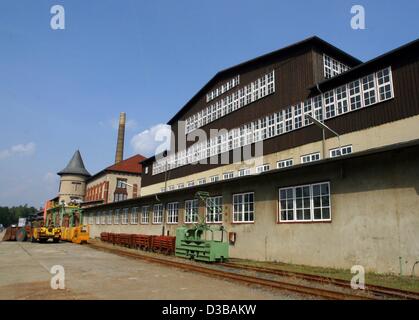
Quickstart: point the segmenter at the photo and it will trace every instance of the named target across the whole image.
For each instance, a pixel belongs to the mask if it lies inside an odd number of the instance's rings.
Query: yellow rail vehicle
[[[77,205],[61,205],[55,204],[46,211],[46,225],[50,226],[57,225],[59,230],[59,240],[55,240],[57,243],[60,240],[80,244],[87,243],[89,238],[89,227],[82,224],[83,216],[83,210]]]
[[[43,243],[49,241],[47,240],[52,239],[55,243],[59,242],[59,241],[61,237],[61,229],[59,228],[54,227],[50,226],[51,227],[36,227],[32,229],[32,242],[39,242]]]

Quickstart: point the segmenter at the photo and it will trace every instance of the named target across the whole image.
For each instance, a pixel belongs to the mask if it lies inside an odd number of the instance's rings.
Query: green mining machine
[[[229,258],[229,246],[227,240],[226,231],[223,226],[209,226],[205,221],[200,221],[191,228],[185,227],[187,226],[179,227],[176,231],[176,256],[184,258],[207,262],[222,262]],[[197,192],[196,197],[204,202],[208,212],[214,214],[221,214],[222,209],[217,207],[212,203],[208,193],[204,192]],[[201,220],[197,211],[195,214],[198,216],[198,220]],[[211,211],[217,210],[217,212],[213,212]]]

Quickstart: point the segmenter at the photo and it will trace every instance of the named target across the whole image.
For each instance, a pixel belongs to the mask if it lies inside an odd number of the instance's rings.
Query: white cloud
[[[0,160],[3,159],[16,155],[31,155],[35,153],[36,146],[35,143],[31,142],[26,144],[21,144],[15,145],[9,148],[10,149],[5,149],[0,151]]]
[[[171,132],[171,127],[165,124],[158,124],[136,135],[131,139],[131,145],[135,152],[145,156],[149,157],[169,149],[170,148]]]

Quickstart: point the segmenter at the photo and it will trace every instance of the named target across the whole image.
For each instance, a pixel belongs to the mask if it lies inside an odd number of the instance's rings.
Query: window
[[[376,98],[375,85],[374,74],[372,74],[367,76],[362,79],[363,88],[364,100],[364,105],[367,106],[371,105],[375,103],[376,103]]]
[[[254,193],[244,193],[242,194],[237,194],[233,195],[233,223],[249,223],[254,222]]]
[[[217,174],[216,176],[212,176],[210,177],[210,181],[211,183],[219,181],[219,177]]]
[[[271,72],[261,77],[244,87],[232,93],[217,101],[216,101],[205,109],[185,119],[185,133],[187,134],[202,126],[207,124],[246,105],[265,97],[267,94],[271,94],[275,92],[275,82],[274,71]],[[239,76],[208,93],[206,96],[207,103],[228,91],[239,84]]]
[[[282,160],[277,162],[277,168],[280,169],[289,167],[293,166],[293,159],[289,159],[285,160]]]
[[[392,87],[391,76],[391,72],[390,68],[386,68],[386,69],[379,71],[376,76],[377,76],[378,88],[379,97],[380,101],[388,100],[389,99],[393,97]]]
[[[223,174],[223,179],[225,180],[232,179],[234,176],[234,172],[228,172]]]
[[[100,212],[97,212],[96,215],[95,223],[96,225],[100,225],[101,222],[100,217]]]
[[[352,152],[352,145],[348,145],[348,146],[341,147],[340,151],[339,148],[331,149],[330,152],[330,156],[331,158],[340,156],[341,155],[351,154]]]
[[[106,224],[106,217],[107,215],[105,211],[104,210],[101,214],[101,224],[104,225]]]
[[[149,206],[144,206],[142,207],[141,216],[141,224],[149,224]]]
[[[74,191],[78,191],[81,186],[81,183],[79,182],[72,182],[72,184],[74,187]]]
[[[194,181],[189,181],[187,184],[188,187],[193,187],[195,185]]]
[[[170,185],[172,186],[169,186],[168,190],[169,188],[169,191],[171,191],[175,190],[175,186],[174,185]]]
[[[122,216],[121,223],[125,225],[128,224],[128,218],[129,210],[128,208],[124,208],[122,211]]]
[[[126,189],[127,184],[126,183],[127,180],[125,179],[117,179],[117,188],[122,188]]]
[[[348,87],[349,89],[349,94],[350,110],[356,110],[362,108],[361,88],[360,80],[356,80],[356,81],[349,83]]]
[[[153,224],[162,224],[163,222],[163,205],[161,204],[155,204],[153,207]]]
[[[119,214],[120,216],[120,209],[116,209],[114,213],[114,224],[119,224],[119,218],[120,220]]]
[[[326,79],[334,77],[339,74],[349,70],[349,67],[346,65],[324,54],[323,56],[324,72],[324,76]]]
[[[197,223],[198,221],[198,199],[193,199],[195,200],[189,200],[185,201],[185,214],[184,219],[185,223]]]
[[[198,180],[198,185],[202,185],[206,183],[206,179],[204,178]]]
[[[207,157],[216,156],[234,149],[286,133],[304,126],[311,125],[311,121],[306,115],[312,115],[315,119],[322,121],[392,98],[394,94],[393,90],[391,66],[375,73],[363,77],[307,100],[294,106],[290,106],[280,111],[242,125],[238,128],[233,128],[229,131],[221,133],[217,136],[202,142],[197,142],[185,150],[179,152],[172,157],[153,162],[153,175],[196,162]],[[258,86],[260,97],[265,82],[261,80],[256,87],[254,82],[238,91],[237,97],[240,101],[239,107],[245,106],[248,94],[252,98],[251,91]],[[213,117],[210,121],[215,121],[217,110],[215,104],[206,108],[206,117]],[[330,61],[331,73],[348,68],[342,64]],[[268,75],[266,82],[269,83],[274,77],[273,73]],[[185,121],[190,124],[194,121],[195,117]],[[226,97],[220,108],[225,108]]]
[[[279,204],[280,208],[279,219],[282,222],[327,221],[330,221],[331,217],[330,212],[330,186],[329,181],[325,183],[320,183],[316,184],[284,188],[279,189]]]
[[[127,199],[127,194],[117,193],[115,193],[114,196],[114,202],[116,202],[123,201]]]
[[[184,187],[184,183],[180,183],[179,185],[178,183],[178,189],[183,189]]]
[[[315,153],[307,155],[301,157],[301,163],[307,163],[316,161],[320,160],[320,153],[318,152],[319,153]]]
[[[328,119],[336,116],[336,112],[335,107],[336,109],[335,103],[334,90],[327,92],[324,94],[325,104],[325,118]]]
[[[336,89],[336,97],[337,109],[337,113],[338,115],[349,112],[348,107],[347,92],[346,85],[345,85]]]
[[[294,106],[294,128],[297,129],[302,127],[302,108],[301,104],[297,104],[299,105]]]
[[[270,170],[270,166],[269,164],[266,164],[256,167],[256,173],[259,173],[257,174],[261,173],[266,172]]]
[[[177,224],[178,222],[178,202],[173,202],[175,203],[168,203],[167,208],[168,211],[167,216],[167,223],[170,224]]]
[[[139,208],[135,207],[133,209],[132,207],[131,214],[131,219],[130,223],[133,224],[138,224],[138,209]]]
[[[113,221],[112,222],[112,217],[113,213],[112,210],[109,210],[107,217],[107,223],[108,225],[112,225]]]
[[[165,189],[164,187],[160,189],[161,194],[162,193],[166,191],[166,187]]]
[[[215,197],[211,197],[207,198],[206,203],[206,222],[209,223],[222,223],[222,196],[219,196]]]
[[[147,167],[149,166],[145,167],[145,174],[148,174],[149,172],[149,167]]]
[[[243,168],[245,169],[240,169],[238,172],[238,176],[241,177],[246,176],[251,174],[251,170],[248,168]]]

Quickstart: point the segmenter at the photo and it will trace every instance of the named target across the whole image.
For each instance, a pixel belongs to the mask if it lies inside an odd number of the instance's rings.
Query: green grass
[[[235,262],[253,266],[272,268],[286,271],[297,272],[328,277],[350,281],[353,276],[349,269],[339,269],[307,266],[287,264],[278,262],[260,262],[248,260],[230,259],[231,262]],[[368,272],[365,276],[366,284],[374,285],[411,291],[419,293],[419,277],[400,276],[389,274],[379,274]]]

